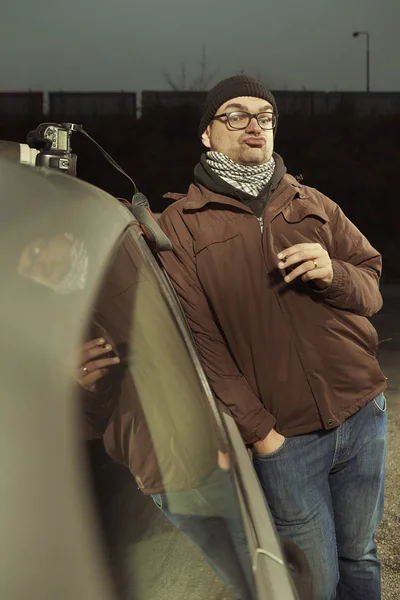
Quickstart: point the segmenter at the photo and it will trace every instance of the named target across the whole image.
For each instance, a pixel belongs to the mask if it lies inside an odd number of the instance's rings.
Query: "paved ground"
[[[92,454],[97,473],[96,479],[98,494],[101,499],[101,512],[104,528],[107,533],[112,557],[111,563],[118,586],[118,600],[231,600],[229,593],[217,579],[209,567],[179,532],[169,524],[157,508],[137,490],[132,478],[125,470],[115,466],[99,468],[102,462],[99,450],[92,448]],[[400,463],[399,458],[400,430],[400,288],[388,289],[385,294],[386,300],[384,310],[373,319],[381,340],[388,340],[381,344],[379,354],[382,367],[388,378],[388,403],[389,425],[386,500],[385,515],[378,534],[379,551],[383,566],[383,591],[382,600],[400,600]]]

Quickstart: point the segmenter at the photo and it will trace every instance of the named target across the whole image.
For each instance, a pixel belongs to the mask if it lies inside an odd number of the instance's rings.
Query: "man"
[[[186,195],[166,195],[176,201],[161,215],[160,224],[172,242],[174,250],[163,254],[163,261],[183,305],[215,395],[231,410],[245,442],[253,448],[254,464],[279,532],[289,537],[305,551],[314,577],[314,600],[378,600],[380,596],[380,568],[373,536],[382,516],[386,437],[385,388],[387,383],[376,359],[377,334],[367,318],[378,311],[382,304],[379,288],[381,257],[335,203],[316,190],[302,185],[286,172],[282,158],[273,151],[278,113],[273,95],[258,81],[242,74],[219,82],[208,94],[198,132],[207,150],[195,169],[195,179]]]

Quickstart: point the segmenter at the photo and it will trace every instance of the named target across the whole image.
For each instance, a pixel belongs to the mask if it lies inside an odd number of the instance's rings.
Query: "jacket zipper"
[[[264,214],[266,209],[265,206],[262,214],[260,217],[256,217],[258,221],[261,233],[262,235],[264,228],[264,220],[263,222]],[[276,196],[278,197],[279,196],[285,191],[287,187],[290,187],[287,185],[281,190],[279,192]]]
[[[264,208],[262,215],[260,217],[256,217],[258,221],[261,233],[263,233],[264,227],[264,220],[263,222],[264,214],[266,209]],[[286,188],[290,186],[285,186],[277,195],[277,197],[281,195],[286,189]]]

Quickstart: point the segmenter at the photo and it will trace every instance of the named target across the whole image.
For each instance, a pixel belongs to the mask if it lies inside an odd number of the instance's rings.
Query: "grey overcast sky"
[[[218,69],[216,80],[243,71],[263,79],[272,89],[345,90],[365,90],[365,37],[353,39],[353,30],[369,30],[371,37],[371,90],[400,90],[400,0],[103,0],[0,0],[0,90],[50,90],[79,91],[121,90],[132,91],[168,89],[163,73],[164,68],[173,76],[179,73],[181,62],[185,63],[188,75],[194,77],[198,74],[202,46],[206,45],[210,70]]]

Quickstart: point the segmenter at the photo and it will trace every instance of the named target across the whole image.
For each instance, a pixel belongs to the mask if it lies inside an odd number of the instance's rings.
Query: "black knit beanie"
[[[216,85],[208,92],[205,103],[198,131],[200,138],[212,120],[220,106],[229,100],[238,97],[242,97],[249,96],[264,99],[271,104],[277,116],[278,114],[276,103],[273,95],[264,85],[254,78],[246,75],[238,75],[223,80]]]

